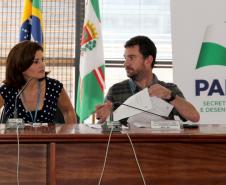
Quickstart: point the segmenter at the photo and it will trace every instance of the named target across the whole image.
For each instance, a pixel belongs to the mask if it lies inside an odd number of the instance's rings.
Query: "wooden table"
[[[142,179],[139,173],[132,149],[126,134],[128,132],[133,142],[136,153],[147,185],[226,185],[226,125],[214,124],[202,125],[197,129],[167,130],[156,130],[136,128],[122,130],[122,133],[113,133],[109,149],[108,157],[102,181],[102,185],[116,185],[120,184],[137,185],[142,185]],[[109,133],[102,133],[100,129],[94,129],[84,125],[79,124],[77,125],[51,125],[47,127],[41,127],[37,128],[29,127],[19,130],[19,146],[20,154],[19,175],[20,185],[97,185],[100,177],[103,165]],[[18,148],[16,130],[4,130],[4,124],[0,124],[0,185],[16,185],[17,154]]]

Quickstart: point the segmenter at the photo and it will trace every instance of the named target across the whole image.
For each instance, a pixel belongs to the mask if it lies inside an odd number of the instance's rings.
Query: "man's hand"
[[[97,105],[96,108],[95,113],[96,111],[96,118],[100,121],[98,122],[103,123],[105,120],[106,122],[106,120],[110,114],[111,114],[113,105],[112,102],[108,101],[107,102],[101,105]]]
[[[151,96],[155,96],[160,98],[163,99],[169,99],[171,96],[171,91],[168,89],[164,87],[159,84],[153,84],[155,85],[151,85],[148,90],[149,91],[149,95]]]
[[[198,122],[200,118],[199,112],[196,109],[191,103],[187,101],[183,98],[179,96],[175,96],[177,97],[170,102],[181,116],[187,120],[194,122]],[[153,84],[155,85],[151,85],[148,90],[150,96],[154,96],[167,100],[171,99],[171,91],[168,89],[158,84]]]

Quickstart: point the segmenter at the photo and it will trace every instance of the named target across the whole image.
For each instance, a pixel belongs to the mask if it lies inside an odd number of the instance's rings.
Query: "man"
[[[110,114],[112,110],[114,110],[127,99],[131,96],[143,89],[148,88],[149,95],[158,97],[168,102],[174,106],[174,107],[169,116],[169,119],[174,119],[174,116],[177,115],[183,120],[189,120],[193,122],[198,122],[200,118],[199,114],[193,105],[187,101],[185,99],[182,93],[176,85],[172,83],[166,83],[162,81],[159,81],[155,74],[152,72],[155,62],[157,50],[154,43],[147,37],[143,36],[137,36],[132,38],[125,43],[125,49],[124,56],[125,60],[124,65],[129,79],[123,81],[119,83],[114,84],[110,89],[107,95],[105,104],[96,106],[96,116],[100,122],[104,122]]]

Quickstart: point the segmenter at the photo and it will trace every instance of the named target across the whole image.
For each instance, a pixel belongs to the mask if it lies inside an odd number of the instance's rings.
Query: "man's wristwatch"
[[[171,90],[170,97],[170,98],[165,100],[168,102],[172,102],[171,101],[175,100],[176,96],[176,93],[172,91]]]

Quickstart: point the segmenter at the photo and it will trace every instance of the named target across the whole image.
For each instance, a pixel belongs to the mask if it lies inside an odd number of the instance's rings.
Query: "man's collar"
[[[159,81],[156,75],[153,73],[153,77],[149,85],[150,86],[158,83]]]
[[[137,91],[136,90],[136,89],[140,89],[141,91],[141,89],[135,82],[135,81],[130,78],[129,81],[130,87],[133,92]],[[153,73],[153,77],[148,86],[150,86],[154,84],[157,84],[159,81],[156,75]]]

